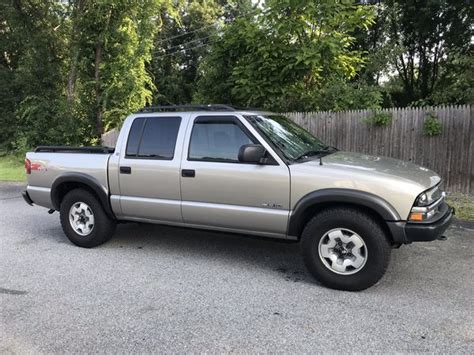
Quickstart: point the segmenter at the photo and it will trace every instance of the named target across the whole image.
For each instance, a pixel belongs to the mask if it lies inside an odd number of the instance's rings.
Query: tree
[[[333,110],[431,104],[470,103],[474,101],[474,70],[472,28],[474,8],[465,0],[419,0],[410,2],[393,0],[354,1],[310,0],[116,0],[0,0],[0,150],[11,149],[23,150],[38,144],[96,144],[103,131],[120,125],[126,115],[148,104],[209,103],[227,103],[239,106],[257,106],[281,111],[298,110]]]
[[[45,144],[54,143],[60,139],[66,140],[75,136],[70,130],[71,119],[61,117],[62,107],[62,79],[64,67],[62,60],[64,55],[65,39],[64,33],[65,27],[60,15],[64,8],[61,4],[55,1],[41,1],[37,0],[23,1],[18,0],[10,1],[3,0],[0,4],[1,22],[0,28],[2,48],[0,74],[6,79],[2,82],[0,96],[2,102],[1,123],[2,128],[0,133],[3,149],[15,147],[22,150],[29,146],[41,143]]]
[[[70,103],[77,96],[76,111],[79,116],[93,118],[91,123],[92,133],[97,137],[107,129],[119,125],[127,114],[140,108],[151,102],[154,86],[151,77],[146,68],[147,64],[151,59],[151,52],[153,45],[153,39],[160,26],[159,11],[169,3],[159,0],[148,0],[139,2],[130,0],[117,1],[109,0],[90,1],[80,0],[73,4],[72,16],[71,53],[68,87],[68,96]]]
[[[210,38],[218,32],[219,25],[222,21],[223,7],[213,0],[203,1],[190,1],[186,0],[176,5],[174,17],[167,12],[162,12],[162,30],[156,35],[152,61],[150,67],[156,89],[153,100],[155,104],[179,104],[190,103],[196,86],[195,80],[199,63],[208,53],[208,45]]]
[[[418,102],[422,104],[431,103],[437,90],[447,90],[438,85],[442,79],[450,76],[449,71],[455,67],[456,58],[472,56],[472,46],[471,42],[473,17],[473,7],[463,0],[422,0],[411,2],[387,0],[386,4],[388,8],[389,34],[390,41],[398,48],[398,55],[392,60],[404,90],[399,95],[399,103],[403,105]]]
[[[19,147],[23,149],[38,144],[62,144],[95,143],[103,130],[119,125],[126,115],[151,102],[154,85],[146,66],[150,62],[154,36],[160,27],[160,11],[169,11],[172,2],[167,0],[122,1],[102,0],[72,0],[68,2],[51,0],[8,1],[0,0],[1,20],[0,29],[2,49],[0,76],[5,79],[1,85],[0,99],[2,103],[0,123],[7,128],[1,133],[4,148]]]
[[[249,18],[238,18],[228,26],[223,35],[215,40],[211,53],[200,68],[199,88],[194,100],[209,102],[221,102],[247,106],[265,107],[278,110],[302,110],[319,109],[318,96],[332,82],[344,82],[354,77],[363,63],[362,53],[350,48],[354,38],[350,35],[356,28],[369,26],[373,20],[373,12],[371,7],[354,5],[348,2],[320,1],[275,1],[267,1],[265,8]]]

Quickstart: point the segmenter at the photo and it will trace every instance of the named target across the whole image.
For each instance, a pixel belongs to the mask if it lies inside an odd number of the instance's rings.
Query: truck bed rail
[[[97,146],[83,147],[59,146],[38,146],[35,150],[36,153],[44,152],[67,153],[79,153],[102,154],[110,154],[114,152],[114,148]]]

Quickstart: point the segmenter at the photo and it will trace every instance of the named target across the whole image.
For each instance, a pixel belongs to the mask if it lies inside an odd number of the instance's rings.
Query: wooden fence
[[[442,176],[445,188],[451,192],[474,193],[474,125],[472,117],[472,104],[462,106],[446,106],[419,108],[401,108],[385,109],[381,111],[392,115],[392,122],[387,126],[380,127],[368,125],[363,120],[373,115],[373,110],[362,110],[335,112],[294,112],[285,114],[290,118],[307,129],[326,143],[342,150],[360,152],[368,154],[387,156],[413,162],[432,169]],[[438,118],[442,125],[441,135],[429,137],[424,134],[424,123],[429,114]],[[118,137],[118,130],[113,130],[103,135],[102,140],[103,145],[114,146]]]
[[[446,106],[419,108],[401,108],[385,109],[380,111],[392,115],[392,122],[386,126],[373,126],[364,122],[364,118],[373,117],[373,110],[359,110],[336,112],[294,112],[285,114],[291,119],[308,130],[328,144],[344,150],[391,157],[413,162],[434,170],[442,176],[445,189],[452,192],[474,193],[474,125],[472,117],[472,104],[462,106]],[[442,125],[442,131],[440,135],[431,137],[424,134],[424,125],[428,115],[436,116]]]
[[[101,144],[104,146],[111,147],[115,147],[119,134],[119,130],[115,128],[101,135]]]

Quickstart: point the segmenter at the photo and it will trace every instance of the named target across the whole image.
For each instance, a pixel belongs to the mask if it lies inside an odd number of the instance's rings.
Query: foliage
[[[403,85],[403,90],[399,96],[399,102],[402,106],[421,99],[433,104],[433,97],[438,95],[438,91],[445,91],[446,87],[439,86],[443,77],[449,77],[452,68],[446,63],[452,63],[455,57],[467,55],[472,57],[472,47],[471,40],[474,9],[463,0],[425,0],[418,2],[386,0],[386,17],[389,25],[388,36],[389,41],[397,53],[391,60]]]
[[[365,64],[357,74],[358,80],[364,82],[369,86],[378,87],[382,84],[384,77],[389,76],[391,71],[390,62],[392,58],[398,54],[397,49],[389,39],[389,24],[387,20],[389,9],[381,0],[376,1],[372,1],[373,5],[373,9],[375,16],[373,24],[369,27],[358,27],[352,34],[355,40],[351,47],[365,54],[366,58]]]
[[[195,101],[218,102],[231,103],[244,106],[261,107],[287,111],[291,110],[318,109],[316,98],[324,87],[330,87],[330,79],[339,82],[353,78],[364,61],[359,51],[349,49],[354,38],[349,35],[355,28],[371,25],[373,16],[370,7],[358,6],[345,2],[321,1],[267,1],[268,7],[247,19],[236,19],[214,45],[210,54],[200,68],[200,79]]]
[[[434,105],[474,103],[474,58],[472,54],[464,54],[456,52],[452,52],[450,57],[446,60],[440,68],[439,79],[432,94],[428,99],[430,103]]]
[[[69,67],[69,75],[75,72],[73,89],[70,95],[78,99],[74,108],[79,116],[93,118],[89,125],[94,127],[95,135],[100,135],[106,129],[118,126],[130,111],[135,111],[151,102],[153,92],[155,88],[151,77],[145,67],[150,61],[154,37],[160,26],[160,20],[153,16],[161,10],[162,0],[150,0],[138,2],[130,0],[125,1],[101,0],[92,2],[78,1],[73,4],[71,30],[71,37],[75,39],[71,43],[71,57]]]
[[[392,120],[392,115],[391,113],[378,111],[374,111],[372,115],[362,120],[365,123],[372,126],[383,127],[388,126],[391,124]]]
[[[6,80],[2,82],[0,93],[1,106],[0,117],[1,130],[0,136],[2,149],[11,148],[17,143],[26,139],[19,137],[19,132],[26,132],[32,139],[28,141],[27,145],[33,145],[43,140],[45,131],[56,129],[60,121],[50,122],[50,114],[61,110],[60,104],[62,77],[64,66],[62,59],[64,52],[64,34],[61,20],[54,14],[61,11],[61,7],[56,1],[46,1],[34,0],[27,2],[1,0],[0,4],[1,22],[1,42],[3,47],[0,74]]]
[[[193,93],[196,89],[196,75],[200,60],[209,53],[209,41],[211,37],[217,34],[219,26],[223,24],[222,17],[225,8],[215,0],[208,1],[182,1],[175,6],[176,15],[172,18],[166,13],[162,12],[162,29],[157,33],[154,41],[155,45],[153,52],[150,68],[157,89],[154,94],[153,100],[154,104],[183,104],[191,102]]]
[[[430,112],[424,122],[424,125],[423,130],[425,135],[428,136],[436,136],[441,134],[442,132],[442,124],[438,118],[439,117],[437,117],[431,113]]]
[[[85,0],[66,1],[44,0],[18,1],[0,0],[0,42],[3,48],[0,63],[0,77],[2,81],[0,88],[0,148],[22,150],[38,144],[93,144],[104,130],[119,125],[127,114],[151,102],[154,89],[153,81],[146,67],[150,61],[154,37],[160,27],[160,18],[155,15],[165,10],[172,15],[171,0],[120,1],[106,0],[89,1]]]
[[[379,109],[383,104],[384,92],[379,88],[375,86],[366,84],[365,82],[360,80],[349,82],[341,78],[331,78],[318,89],[316,94],[312,99],[313,104],[319,110],[327,111],[328,110],[339,111],[351,109],[364,109],[368,108],[373,109]]]
[[[81,134],[71,115],[67,115],[67,110],[65,106],[65,102],[61,99],[53,98],[49,101],[40,96],[32,95],[24,99],[20,104],[17,111],[17,117],[19,125],[24,128],[17,133],[15,142],[13,144],[16,150],[22,152],[27,151],[30,147],[38,145],[73,145],[81,143],[78,138]]]
[[[149,104],[226,103],[242,106],[261,107],[280,111],[337,110],[368,108],[378,110],[383,107],[474,103],[474,63],[471,38],[474,8],[463,0],[422,0],[415,3],[395,0],[361,2],[322,0],[261,0],[119,0],[0,0],[0,149],[23,151],[39,144],[97,144],[102,131],[120,126],[127,114]]]

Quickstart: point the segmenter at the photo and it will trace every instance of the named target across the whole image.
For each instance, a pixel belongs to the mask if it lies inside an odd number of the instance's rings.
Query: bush
[[[81,135],[82,123],[80,120],[74,119],[73,114],[61,99],[49,99],[45,97],[35,96],[29,96],[20,103],[19,108],[16,113],[17,118],[17,122],[19,129],[12,144],[15,152],[22,153],[38,145],[73,145],[80,144],[82,140],[82,133]]]
[[[431,137],[440,135],[442,132],[442,124],[438,118],[438,117],[431,113],[430,113],[426,116],[429,116],[425,119],[424,126],[424,134]]]
[[[392,114],[390,113],[382,112],[378,111],[374,111],[373,115],[369,117],[364,118],[362,121],[368,125],[382,127],[390,125],[392,121]]]

